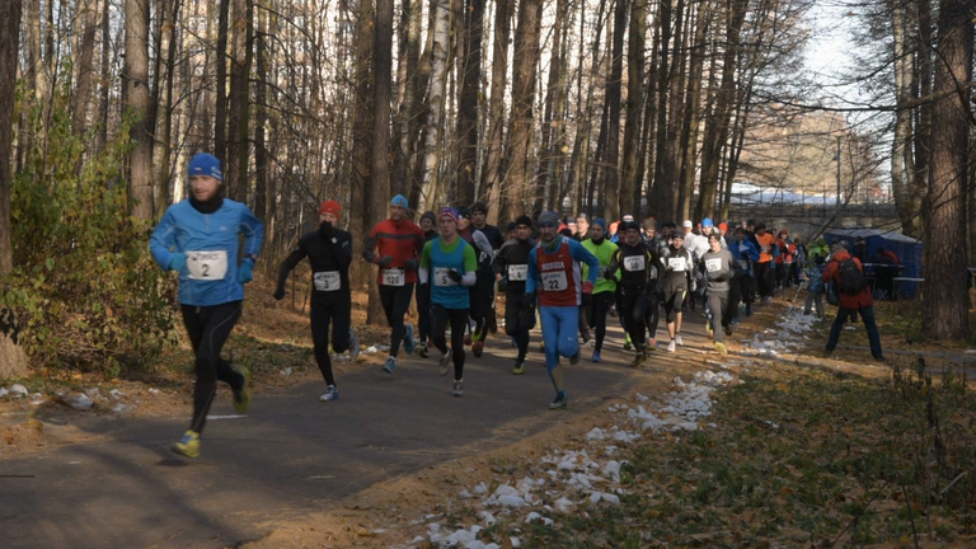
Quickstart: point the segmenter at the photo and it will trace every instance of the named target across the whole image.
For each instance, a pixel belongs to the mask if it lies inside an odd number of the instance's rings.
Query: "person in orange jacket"
[[[826,350],[828,356],[836,348],[840,334],[849,316],[856,313],[860,315],[866,328],[872,355],[877,361],[884,361],[879,333],[873,313],[873,299],[870,286],[866,283],[861,262],[850,254],[842,244],[836,244],[831,247],[831,258],[821,278],[823,282],[831,284],[835,287],[839,300],[838,314],[832,324]]]
[[[767,232],[764,224],[760,224],[756,226],[756,239],[759,244],[760,257],[755,266],[755,274],[758,288],[762,303],[769,303],[773,294],[773,290],[775,282],[774,277],[774,268],[773,257],[775,254],[776,246],[775,237],[769,232]]]

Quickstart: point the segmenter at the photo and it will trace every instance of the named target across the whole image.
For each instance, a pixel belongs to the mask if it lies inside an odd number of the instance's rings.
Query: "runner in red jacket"
[[[401,341],[407,354],[412,354],[414,349],[413,326],[404,324],[404,316],[409,308],[417,275],[420,257],[425,241],[423,230],[407,218],[408,201],[403,195],[398,195],[391,200],[390,218],[377,224],[364,241],[363,259],[379,266],[378,281],[381,300],[388,322],[392,329],[389,356],[383,368],[387,373],[393,373]]]

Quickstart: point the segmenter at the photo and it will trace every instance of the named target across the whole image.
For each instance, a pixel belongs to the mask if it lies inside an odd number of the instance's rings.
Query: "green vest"
[[[616,283],[610,280],[604,278],[607,267],[610,265],[611,259],[618,246],[614,243],[605,238],[601,244],[597,245],[590,239],[586,239],[581,243],[584,248],[595,256],[600,261],[600,269],[595,287],[592,293],[613,292],[616,288]],[[583,264],[583,278],[586,279],[588,275],[588,266]]]

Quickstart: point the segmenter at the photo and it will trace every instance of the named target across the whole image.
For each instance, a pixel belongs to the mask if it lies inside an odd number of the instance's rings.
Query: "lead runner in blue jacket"
[[[174,452],[190,457],[198,457],[200,452],[200,436],[216,392],[216,380],[227,382],[233,390],[235,408],[242,413],[246,412],[249,404],[247,386],[250,380],[250,372],[241,366],[236,369],[220,357],[221,350],[241,314],[244,295],[243,284],[252,281],[252,270],[262,244],[263,225],[244,204],[223,198],[222,174],[219,160],[212,155],[201,153],[194,156],[189,165],[190,198],[169,207],[151,236],[150,249],[155,260],[164,269],[176,271],[179,275],[178,297],[184,322],[194,350],[196,379],[193,397],[193,415],[189,428],[182,439],[173,446]],[[240,233],[246,237],[243,259],[238,263]]]

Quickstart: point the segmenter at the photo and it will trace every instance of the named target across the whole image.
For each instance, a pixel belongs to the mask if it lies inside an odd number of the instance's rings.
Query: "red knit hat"
[[[336,217],[337,221],[341,219],[341,206],[338,202],[332,201],[325,201],[320,204],[319,214],[330,213]]]

